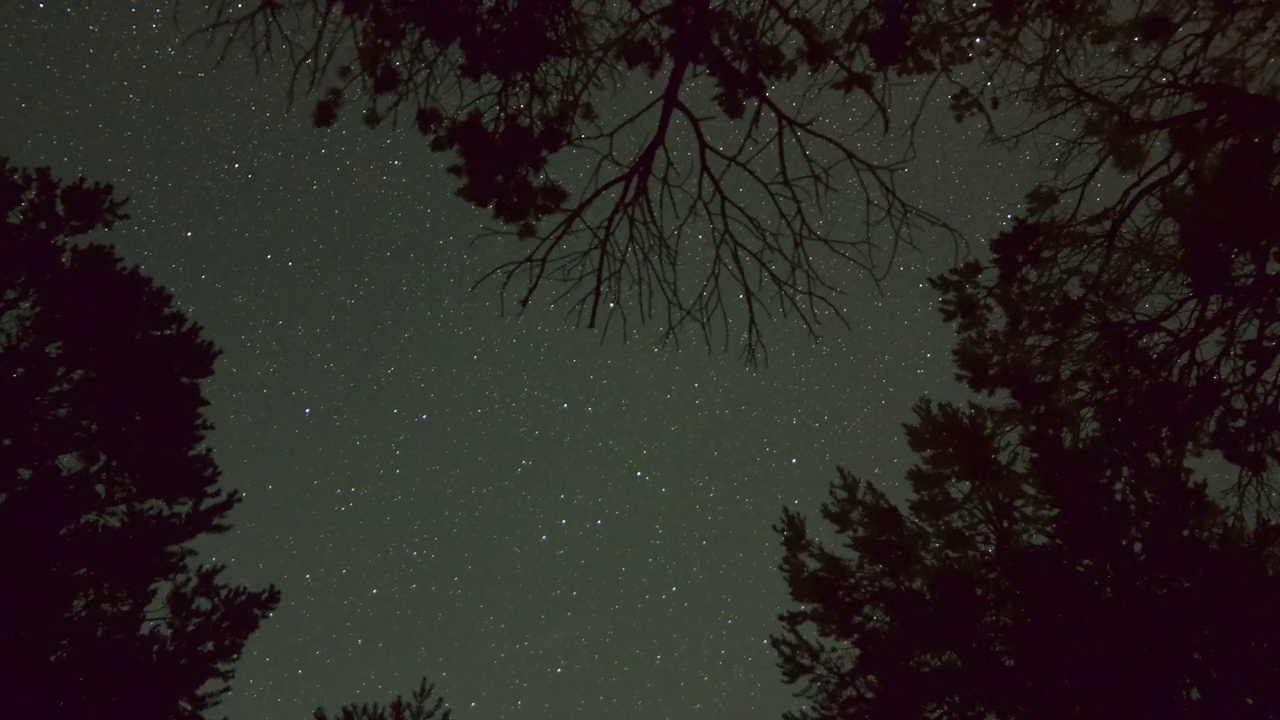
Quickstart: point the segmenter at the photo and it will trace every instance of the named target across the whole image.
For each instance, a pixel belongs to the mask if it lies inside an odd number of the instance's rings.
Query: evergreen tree
[[[1074,457],[1075,465],[1055,466],[1062,459],[1023,452],[1027,469],[983,453],[999,435],[982,412],[922,406],[912,443],[925,459],[909,476],[917,495],[906,512],[893,504],[873,485],[844,472],[822,512],[840,538],[839,551],[813,538],[800,515],[787,511],[780,526],[786,551],[783,567],[796,607],[782,614],[783,631],[773,639],[785,681],[798,684],[806,706],[785,716],[792,719],[843,718],[1272,718],[1280,711],[1280,635],[1272,616],[1280,594],[1277,527],[1265,518],[1251,527],[1228,521],[1226,510],[1209,498],[1203,485],[1173,474],[1122,482],[1096,472],[1097,459]]]
[[[172,296],[134,268],[125,267],[111,246],[79,238],[126,218],[109,185],[57,182],[47,168],[29,171],[11,167],[0,159],[0,428],[0,666],[0,694],[11,717],[195,720],[223,696],[245,641],[279,602],[276,589],[252,590],[220,580],[221,565],[195,564],[191,541],[227,530],[226,515],[240,498],[218,487],[218,469],[203,441],[208,429],[200,383],[211,375],[217,351],[173,304]]]
[[[782,615],[783,631],[774,639],[784,676],[810,704],[789,718],[1275,717],[1280,711],[1280,633],[1269,611],[1280,598],[1280,544],[1274,504],[1280,449],[1280,109],[1274,85],[1242,71],[1225,81],[1170,89],[1190,106],[1158,120],[1139,105],[1117,107],[1086,132],[1103,144],[1086,172],[1100,174],[1109,163],[1121,189],[1113,201],[1093,209],[1082,195],[1088,183],[1044,185],[1030,194],[1025,212],[991,244],[991,259],[970,261],[932,282],[942,294],[942,314],[959,332],[955,355],[959,376],[980,398],[965,405],[919,402],[907,439],[921,460],[906,476],[914,495],[903,510],[871,483],[844,471],[823,511],[844,550],[815,539],[800,514],[783,512],[784,573],[797,606]],[[1222,26],[1234,21],[1240,3],[1208,15]],[[1232,477],[1222,492],[1211,492],[1205,472]]]
[[[966,404],[920,402],[907,436],[920,461],[906,475],[913,494],[905,509],[892,504],[872,482],[844,470],[822,512],[842,549],[815,537],[799,513],[783,512],[784,573],[797,607],[785,612],[775,644],[784,676],[809,703],[791,718],[1275,717],[1280,711],[1280,636],[1268,611],[1279,597],[1275,496],[1280,444],[1280,88],[1275,2],[1135,4],[1034,2],[977,4],[962,31],[982,38],[982,83],[961,88],[953,98],[957,119],[977,115],[995,123],[998,100],[1014,98],[1031,113],[1022,129],[992,138],[1052,140],[1052,175],[1028,194],[1026,207],[990,245],[989,258],[973,260],[934,280],[946,320],[955,324],[957,374],[979,398]],[[908,45],[931,36],[912,30]]]
[[[451,710],[444,707],[444,698],[438,697],[431,703],[435,685],[428,686],[424,677],[418,689],[414,691],[411,700],[405,700],[403,696],[398,694],[388,705],[351,703],[342,707],[338,715],[332,716],[332,720],[435,720],[451,720]],[[315,720],[330,720],[328,713],[322,708],[318,708],[314,714]]]

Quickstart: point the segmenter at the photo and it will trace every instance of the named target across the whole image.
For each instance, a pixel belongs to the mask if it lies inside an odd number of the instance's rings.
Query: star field
[[[832,324],[820,345],[783,321],[767,325],[770,366],[752,372],[734,355],[687,340],[678,348],[656,346],[659,327],[634,329],[627,341],[568,326],[561,311],[534,304],[524,315],[501,314],[496,286],[471,284],[508,253],[501,245],[468,244],[486,216],[454,197],[444,161],[412,134],[345,123],[329,132],[311,129],[306,106],[288,109],[281,76],[269,70],[259,79],[242,56],[217,69],[198,41],[184,45],[164,3],[13,0],[0,8],[4,103],[0,105],[0,151],[21,166],[51,165],[57,175],[114,183],[133,218],[102,237],[163,284],[224,353],[206,390],[223,483],[244,493],[230,533],[204,543],[203,556],[228,564],[234,580],[282,588],[282,604],[249,645],[222,712],[234,719],[293,720],[352,701],[384,701],[428,677],[459,718],[768,718],[796,705],[776,669],[768,638],[787,602],[772,525],[784,504],[815,512],[839,464],[898,489],[910,457],[900,430],[917,396],[956,397],[949,358],[950,330],[939,321],[926,278],[951,266],[950,244],[905,254],[881,294],[852,269],[839,275],[851,330]],[[1029,162],[978,148],[970,127],[956,128],[943,106],[920,137],[921,158],[902,179],[910,196],[978,240],[992,233],[1028,186]]]

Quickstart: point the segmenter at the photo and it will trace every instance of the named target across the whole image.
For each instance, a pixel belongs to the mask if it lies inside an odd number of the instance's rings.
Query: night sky
[[[659,349],[660,326],[640,328],[625,342],[568,325],[562,311],[534,305],[522,316],[502,315],[496,286],[471,284],[510,252],[499,245],[467,246],[487,216],[453,197],[453,181],[419,135],[346,123],[327,131],[310,127],[307,101],[289,111],[280,74],[255,77],[244,53],[217,70],[199,42],[183,46],[164,1],[0,2],[0,153],[22,166],[51,165],[58,176],[114,183],[133,219],[99,236],[167,287],[224,353],[206,390],[223,483],[244,493],[230,533],[203,544],[203,556],[228,564],[234,581],[281,587],[283,603],[249,644],[222,712],[237,720],[306,719],[316,706],[388,699],[428,677],[462,720],[512,718],[772,718],[799,704],[781,682],[768,640],[787,601],[772,524],[785,504],[814,514],[840,464],[901,496],[909,456],[900,426],[918,396],[958,397],[949,358],[951,331],[941,323],[925,279],[950,267],[953,248],[940,238],[904,258],[881,294],[852,268],[837,270],[852,330],[830,323],[820,345],[785,321],[766,325],[770,365],[753,372],[735,355],[689,342]],[[908,195],[979,241],[992,235],[1028,188],[1030,160],[978,148],[975,125],[955,126],[942,99],[921,132],[921,156],[902,180]]]

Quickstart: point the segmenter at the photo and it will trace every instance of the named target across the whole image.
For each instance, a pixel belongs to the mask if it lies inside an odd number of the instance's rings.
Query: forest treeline
[[[958,124],[981,124],[986,142],[1037,150],[1045,172],[1009,225],[977,257],[930,281],[956,337],[955,371],[976,396],[968,403],[918,402],[906,435],[919,460],[906,476],[914,494],[906,505],[891,504],[872,478],[841,469],[816,534],[799,512],[783,511],[781,569],[793,600],[774,639],[782,676],[798,693],[793,718],[1273,717],[1280,713],[1280,637],[1268,614],[1279,598],[1275,490],[1280,431],[1280,4],[1272,0],[1161,0],[1120,4],[1095,0],[894,1],[524,0],[479,3],[426,0],[176,0],[179,17],[198,16],[192,39],[213,44],[218,62],[284,63],[293,97],[313,102],[313,123],[330,127],[354,110],[372,127],[406,125],[448,162],[460,199],[486,209],[513,254],[492,276],[521,308],[539,296],[591,328],[655,319],[673,336],[691,327],[712,342],[737,339],[747,360],[762,357],[771,315],[809,328],[839,316],[830,279],[841,263],[863,267],[872,283],[889,271],[897,249],[930,238],[962,239],[946,220],[901,198],[893,177],[909,163],[921,105],[904,103],[904,83],[949,106]],[[195,537],[221,531],[236,494],[218,488],[215,462],[202,447],[201,389],[217,351],[156,286],[101,245],[70,240],[125,219],[110,188],[4,166],[0,312],[0,563],[26,594],[0,593],[0,648],[21,672],[4,676],[7,695],[35,714],[72,717],[202,717],[225,691],[242,645],[279,600],[277,592],[227,585],[187,549]],[[425,684],[410,700],[341,709],[344,718],[431,717],[443,709]],[[126,667],[154,668],[148,692],[121,694]],[[867,154],[884,136],[905,137],[906,155],[887,159]],[[820,222],[833,206],[861,223],[852,229]]]

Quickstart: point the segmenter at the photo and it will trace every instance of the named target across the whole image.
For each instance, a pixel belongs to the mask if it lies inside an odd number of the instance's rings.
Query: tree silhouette
[[[843,320],[831,276],[841,262],[851,262],[880,280],[901,244],[912,244],[923,227],[959,237],[945,222],[901,197],[894,183],[901,159],[885,151],[890,90],[887,59],[873,60],[862,43],[887,22],[850,4],[772,1],[738,4],[691,0],[612,2],[604,0],[525,0],[495,3],[361,0],[211,0],[199,32],[220,48],[221,59],[242,44],[258,65],[278,60],[291,70],[290,96],[317,93],[314,124],[331,126],[351,103],[361,106],[366,124],[412,123],[438,152],[452,152],[460,197],[489,210],[500,224],[491,235],[515,239],[514,259],[491,272],[523,309],[546,284],[553,303],[567,302],[569,316],[593,328],[659,317],[674,340],[678,329],[692,324],[705,336],[738,332],[749,359],[765,351],[761,324],[769,314],[796,317],[816,338],[824,316]],[[848,210],[855,223],[838,229],[825,214],[834,205]]]
[[[218,469],[202,442],[208,428],[199,382],[210,375],[217,351],[173,304],[172,296],[138,271],[124,266],[110,246],[73,239],[126,218],[110,186],[86,183],[60,184],[47,168],[30,171],[11,168],[7,159],[0,160],[0,208],[6,219],[0,231],[0,519],[0,665],[0,695],[12,717],[201,719],[226,691],[243,644],[279,601],[275,588],[258,591],[220,581],[220,565],[193,565],[192,540],[228,529],[224,518],[239,497],[217,487]]]
[[[413,694],[410,702],[398,694],[386,707],[377,703],[369,704],[359,704],[353,703],[343,706],[338,715],[333,716],[333,720],[432,720],[436,718],[440,720],[451,720],[451,710],[444,707],[444,699],[438,696],[432,703],[431,699],[435,685],[428,686],[424,676],[419,687]],[[318,708],[314,714],[315,720],[331,720],[324,708]]]
[[[969,386],[989,396],[963,406],[920,401],[907,437],[921,462],[907,473],[913,497],[904,512],[872,484],[844,471],[823,511],[844,550],[814,540],[800,515],[786,510],[778,528],[784,543],[783,570],[797,608],[782,614],[783,630],[774,640],[786,681],[800,684],[808,706],[790,718],[1275,717],[1280,711],[1280,635],[1268,611],[1280,597],[1280,541],[1273,503],[1280,419],[1277,415],[1275,333],[1280,320],[1274,259],[1256,264],[1246,253],[1256,237],[1223,233],[1241,218],[1218,220],[1221,204],[1184,201],[1167,237],[1172,253],[1127,258],[1128,275],[1074,267],[1095,238],[1060,225],[1019,223],[996,242],[991,278],[971,263],[934,282],[944,293],[944,312],[961,330],[956,359]],[[1230,264],[1211,293],[1196,285],[1197,267],[1177,251],[1197,241],[1194,232],[1229,241]],[[1220,499],[1193,467],[1206,451],[1237,477]],[[1210,178],[1189,185],[1181,197],[1222,197],[1227,190],[1246,196],[1259,188]]]
[[[1271,1],[1160,0],[1117,7],[1105,0],[950,3],[940,0],[807,1],[767,0],[746,4],[707,0],[509,0],[498,3],[444,3],[434,0],[209,0],[202,33],[226,55],[241,43],[258,63],[279,59],[292,70],[290,96],[317,93],[314,122],[327,127],[354,101],[370,125],[411,120],[436,151],[454,151],[459,196],[493,211],[498,235],[518,238],[516,257],[493,272],[524,307],[546,283],[559,283],[552,295],[588,326],[665,313],[669,334],[689,322],[707,333],[742,315],[745,354],[763,351],[762,315],[795,315],[816,338],[822,315],[839,315],[831,261],[849,260],[879,279],[919,227],[951,228],[899,195],[894,171],[914,155],[914,132],[927,97],[946,93],[957,119],[982,117],[990,141],[1035,143],[1052,176],[1035,192],[1038,204],[1061,204],[1073,219],[1088,210],[1118,227],[1140,221],[1141,209],[1188,176],[1190,168],[1171,151],[1212,153],[1226,122],[1251,123],[1259,134],[1275,128],[1275,8]],[[867,148],[883,145],[903,100],[902,79],[919,78],[925,99],[905,103],[908,150],[900,159]],[[858,232],[825,224],[833,207],[862,221]],[[1133,178],[1116,193],[1116,176]]]
[[[783,630],[773,640],[785,681],[799,684],[807,705],[787,718],[1270,718],[1280,709],[1280,665],[1275,650],[1280,641],[1271,610],[1280,598],[1276,526],[1264,519],[1252,527],[1228,521],[1227,511],[1209,499],[1204,487],[1172,471],[1125,483],[1097,471],[1097,457],[1070,453],[1072,464],[1056,465],[1062,458],[1011,447],[1004,456],[983,456],[980,451],[999,444],[998,430],[982,412],[924,406],[912,442],[926,460],[909,474],[917,496],[905,513],[872,485],[844,472],[822,513],[840,537],[841,552],[812,538],[801,516],[787,511],[780,526],[786,551],[783,567],[797,608],[782,614]],[[1020,452],[1028,468],[1007,460]]]
[[[1210,8],[1165,38],[1158,57],[1175,48],[1208,67],[1188,69],[1222,76],[1211,83],[1179,78],[1157,58],[1142,61],[1123,54],[1124,62],[1166,74],[1157,99],[1112,107],[1102,99],[1079,98],[1089,117],[1071,144],[1081,151],[1094,136],[1094,155],[1082,177],[1041,185],[1029,194],[1026,212],[990,244],[991,260],[968,262],[932,284],[943,293],[945,319],[956,322],[961,336],[955,354],[960,376],[972,389],[992,397],[1007,394],[1052,426],[1082,414],[1087,420],[1077,432],[1134,448],[1150,444],[1191,459],[1208,453],[1236,467],[1234,509],[1247,512],[1273,503],[1276,464],[1280,459],[1280,118],[1280,88],[1274,70],[1280,39],[1246,40],[1251,21],[1274,32],[1277,25],[1260,21],[1261,6],[1239,3]],[[1109,185],[1106,201],[1090,201],[1084,196]],[[1103,185],[1088,178],[1108,172],[1113,178]],[[1146,18],[1151,27],[1164,28],[1164,22]],[[1069,82],[1064,93],[1084,92]]]
[[[921,226],[952,232],[943,221],[902,198],[893,175],[914,153],[914,132],[928,99],[945,93],[957,119],[981,118],[993,143],[1034,143],[1051,174],[1034,196],[1038,205],[1057,205],[1068,218],[1110,223],[1113,232],[1143,221],[1143,208],[1188,179],[1195,160],[1208,161],[1229,123],[1247,123],[1262,135],[1276,127],[1274,2],[1158,0],[1118,5],[1104,0],[951,3],[943,0],[767,0],[741,4],[707,0],[510,0],[490,3],[425,0],[207,0],[202,33],[226,55],[241,43],[259,65],[279,58],[291,71],[290,95],[317,93],[315,124],[332,125],[347,104],[361,105],[368,125],[411,119],[436,151],[453,151],[460,196],[491,211],[503,225],[495,234],[519,238],[517,257],[493,271],[524,307],[545,283],[561,283],[552,295],[589,326],[665,312],[669,332],[689,322],[707,333],[742,315],[747,356],[762,350],[761,317],[774,311],[795,316],[816,336],[824,314],[838,316],[830,261],[851,261],[879,279]],[[907,151],[903,157],[879,157],[892,117],[905,116]],[[863,221],[857,233],[824,225],[834,207]],[[917,79],[922,99],[902,90],[903,80]]]
[[[1278,598],[1275,472],[1280,458],[1280,92],[1274,3],[992,3],[980,54],[986,74],[953,97],[957,116],[992,116],[999,97],[1014,97],[1030,110],[1026,124],[1003,139],[1054,139],[1053,176],[1028,194],[1026,209],[990,244],[990,259],[970,261],[932,282],[959,337],[954,356],[960,377],[980,398],[965,405],[919,403],[907,437],[921,461],[906,475],[914,496],[902,510],[871,483],[844,471],[822,511],[844,550],[814,538],[799,514],[783,512],[784,571],[795,602],[775,642],[784,676],[810,704],[792,718],[1272,717],[1280,713],[1278,636],[1266,610]],[[1210,492],[1207,473],[1235,475],[1224,495]]]

